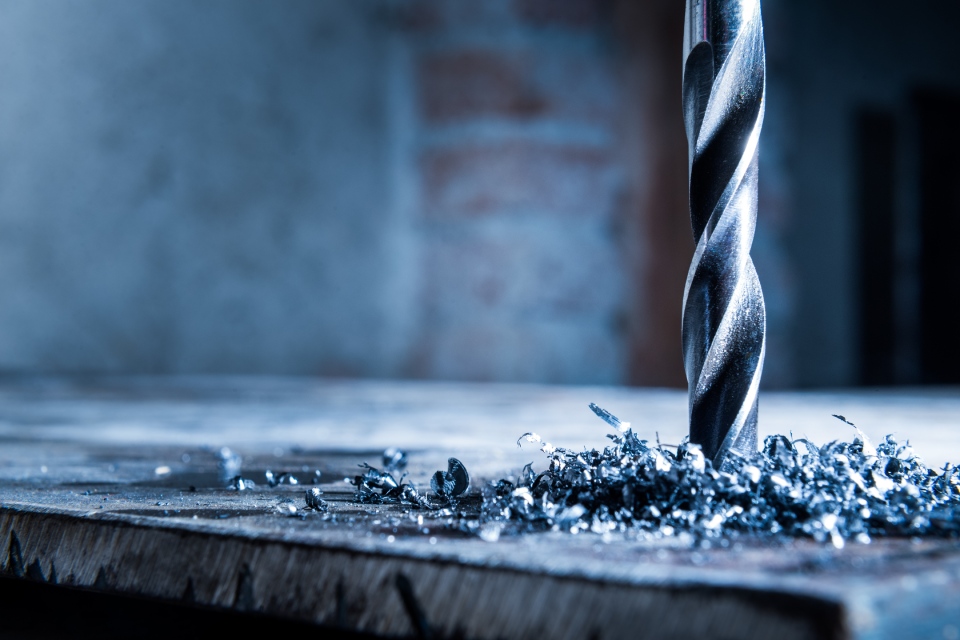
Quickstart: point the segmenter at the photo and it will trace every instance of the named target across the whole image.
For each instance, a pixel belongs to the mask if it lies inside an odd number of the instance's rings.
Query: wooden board
[[[476,483],[513,472],[527,462],[543,467],[543,453],[515,446],[518,435],[533,430],[559,447],[604,446],[606,429],[585,406],[592,400],[631,422],[642,435],[676,443],[685,433],[686,394],[664,390],[231,378],[153,378],[80,380],[37,378],[0,381],[0,567],[8,574],[89,588],[250,611],[376,634],[482,638],[690,638],[880,638],[949,637],[960,632],[960,542],[898,539],[836,549],[809,541],[690,548],[676,540],[651,541],[559,533],[507,537],[491,542],[447,528],[435,515],[406,507],[356,505],[345,481],[364,460],[377,465],[382,449],[397,445],[410,451],[410,478],[420,486],[453,455],[464,462]],[[791,431],[819,442],[852,435],[831,413],[843,413],[876,439],[891,431],[911,438],[918,453],[931,463],[960,460],[960,393],[948,390],[763,394],[760,434]],[[291,504],[302,508],[303,486],[266,486],[264,470],[289,471],[308,483],[318,469],[330,513],[288,513]],[[225,445],[243,455],[243,475],[261,483],[250,491],[228,491],[218,474],[216,452]]]

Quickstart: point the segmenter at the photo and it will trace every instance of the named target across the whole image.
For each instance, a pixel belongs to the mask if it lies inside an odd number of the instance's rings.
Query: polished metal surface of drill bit
[[[730,452],[753,454],[757,447],[757,396],[765,349],[765,309],[759,281],[749,253],[756,225],[758,176],[757,146],[764,112],[765,84],[765,60],[759,0],[687,0],[684,46],[683,109],[689,148],[689,190],[691,219],[696,248],[685,286],[682,333],[685,367],[689,388],[690,437],[719,468]]]

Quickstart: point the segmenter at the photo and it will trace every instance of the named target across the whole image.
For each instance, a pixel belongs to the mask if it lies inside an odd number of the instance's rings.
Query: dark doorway
[[[895,383],[894,365],[896,338],[894,300],[895,256],[894,233],[895,224],[896,130],[896,117],[890,113],[873,110],[865,110],[858,113],[856,120],[856,140],[858,175],[858,205],[860,320],[859,344],[860,354],[860,382],[865,385],[885,385]]]
[[[960,293],[960,254],[956,245],[960,239],[960,128],[960,96],[931,91],[923,91],[916,94],[914,104],[917,120],[919,159],[920,237],[920,330],[919,341],[921,381],[927,384],[960,384],[960,334],[958,330],[958,297]]]

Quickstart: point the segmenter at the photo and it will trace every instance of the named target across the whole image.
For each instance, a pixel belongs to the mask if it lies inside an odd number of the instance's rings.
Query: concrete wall
[[[602,17],[583,1],[556,12],[549,3],[475,2],[402,3],[223,0],[88,0],[5,0],[0,9],[0,370],[72,372],[238,372],[614,383],[624,379],[625,357],[617,321],[622,308],[622,277],[611,227],[618,191],[611,116],[617,102]]]
[[[679,99],[683,3],[675,0],[274,0],[0,0],[0,372],[227,372],[664,385],[683,386],[679,323],[683,282],[693,247],[686,207],[686,160]],[[951,44],[960,4],[925,0],[908,13],[865,2],[764,0],[768,61],[768,105],[761,144],[760,213],[753,254],[769,308],[766,386],[855,384],[858,324],[851,114],[865,104],[897,108],[912,86],[960,86]]]
[[[0,367],[9,371],[194,371],[388,375],[399,370],[399,330],[410,296],[397,243],[403,242],[403,223],[392,200],[392,128],[388,90],[389,34],[372,2],[213,0],[83,0],[5,0],[0,5]]]

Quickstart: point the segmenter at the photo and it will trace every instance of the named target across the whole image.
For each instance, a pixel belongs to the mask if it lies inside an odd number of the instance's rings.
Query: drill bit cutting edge
[[[719,469],[730,452],[752,455],[757,450],[757,397],[765,350],[765,309],[761,287],[749,252],[755,231],[758,193],[758,140],[764,113],[765,85],[765,57],[759,0],[687,0],[684,43],[683,110],[689,149],[689,188],[690,212],[696,248],[686,279],[682,326],[683,351],[689,390],[690,438]]]

